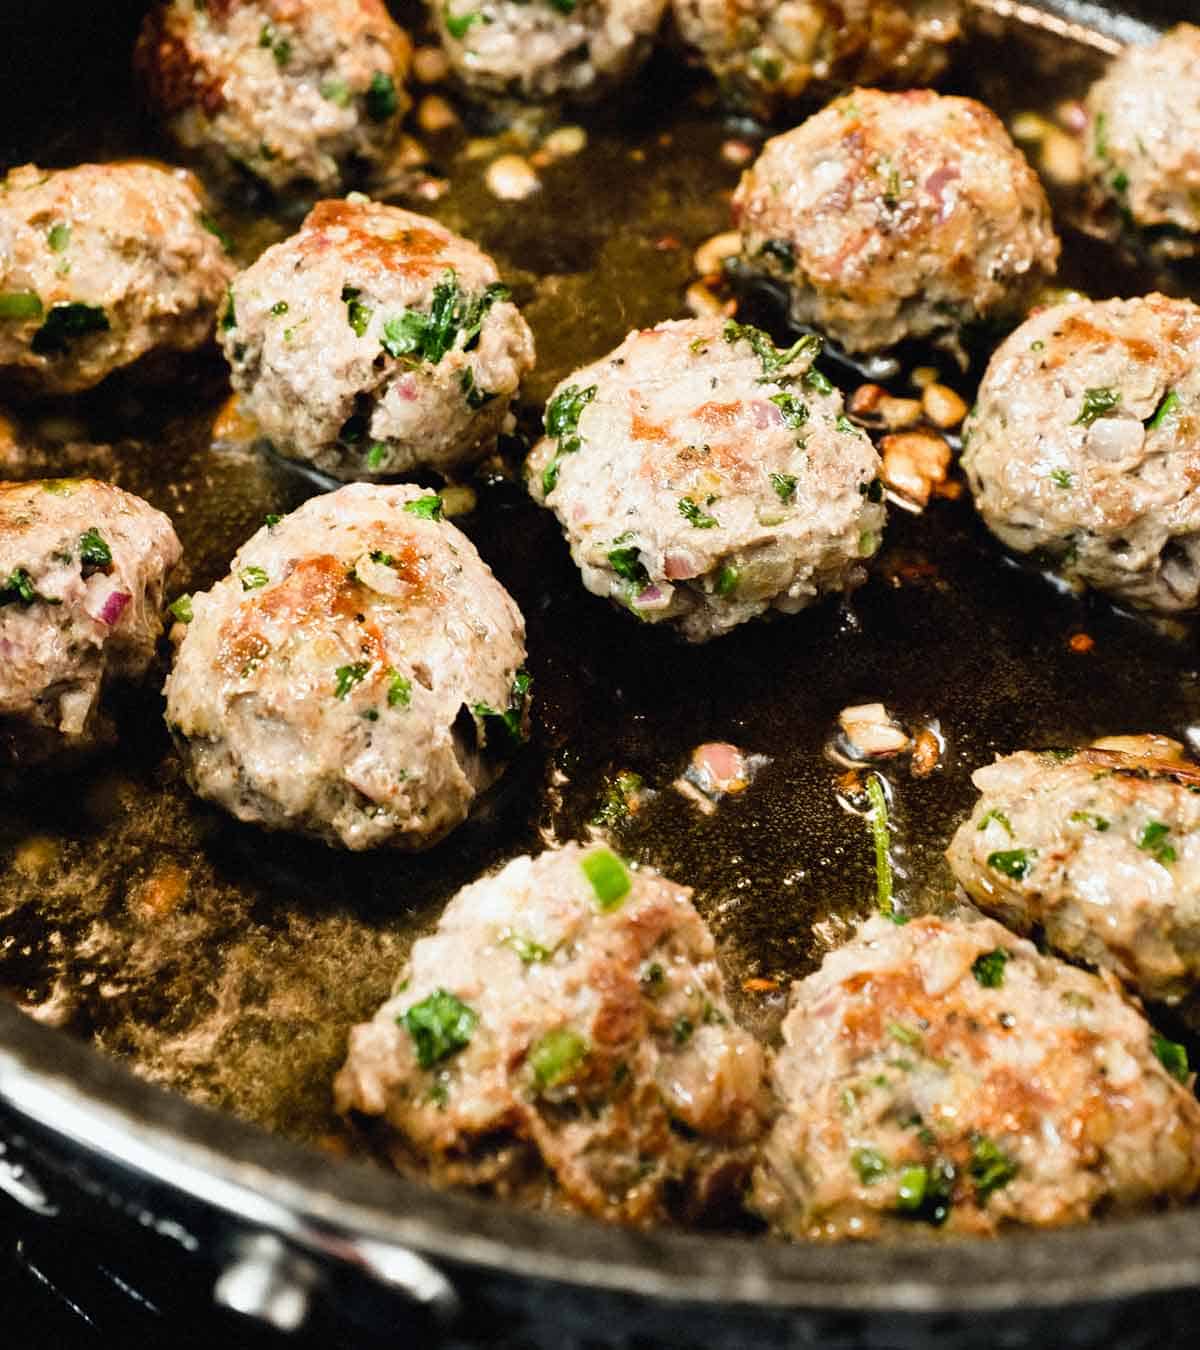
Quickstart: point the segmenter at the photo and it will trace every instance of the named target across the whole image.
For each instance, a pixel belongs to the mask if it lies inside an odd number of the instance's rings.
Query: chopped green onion
[[[332,103],[336,106],[344,108],[348,106],[351,100],[351,91],[348,84],[343,80],[335,78],[322,82],[319,89],[322,98]]]
[[[851,1153],[851,1162],[863,1185],[871,1186],[887,1175],[889,1168],[886,1160],[879,1151],[871,1147],[858,1147]]]
[[[994,1141],[985,1135],[975,1135],[972,1140],[972,1150],[969,1171],[975,1185],[977,1199],[983,1204],[991,1193],[1006,1186],[1018,1173],[1018,1164],[1000,1149]]]
[[[390,76],[378,70],[373,76],[367,91],[365,101],[367,114],[371,120],[378,122],[386,121],[397,113],[399,105],[395,84]]]
[[[867,780],[867,793],[871,808],[870,819],[875,855],[877,899],[877,909],[883,916],[894,920],[897,916],[894,900],[894,885],[890,854],[890,832],[886,791],[883,778],[874,772]]]
[[[345,700],[353,688],[363,680],[370,671],[370,662],[359,662],[338,667],[335,672],[336,683],[335,692],[336,699]]]
[[[504,941],[518,956],[524,965],[548,962],[554,954],[554,949],[548,948],[533,940],[518,934],[512,934]]]
[[[611,850],[601,847],[586,854],[581,861],[581,867],[594,892],[596,907],[602,912],[609,912],[618,908],[632,887],[632,880],[626,865]]]
[[[795,475],[778,472],[772,472],[770,476],[770,482],[777,496],[784,502],[789,502],[794,498],[797,484],[797,479]]]
[[[975,979],[982,986],[988,988],[998,988],[1003,986],[1005,977],[1005,968],[1011,954],[1004,948],[997,948],[976,957],[971,968]]]
[[[440,494],[432,493],[405,503],[403,509],[408,513],[423,519],[437,521],[443,519],[443,502]]]
[[[730,595],[736,590],[740,577],[740,572],[738,568],[729,564],[723,564],[718,571],[714,586],[715,594],[721,597],[726,597]]]
[[[779,408],[785,425],[793,429],[797,429],[803,426],[809,419],[809,409],[806,403],[794,395],[784,392],[770,396],[769,401]]]
[[[983,831],[993,821],[1002,826],[1009,837],[1013,837],[1013,828],[1007,815],[997,807],[989,810],[981,817],[977,827],[977,831]]]
[[[39,296],[33,291],[0,293],[0,320],[10,320],[17,321],[41,318],[43,312],[43,305]]]
[[[80,560],[84,567],[99,569],[108,568],[112,563],[112,555],[110,547],[95,527],[90,527],[79,539]]]
[[[568,1028],[557,1028],[543,1035],[529,1052],[529,1063],[538,1089],[552,1088],[569,1081],[576,1076],[587,1057],[589,1050],[588,1042],[576,1032]]]
[[[1017,848],[1017,849],[996,851],[989,854],[987,858],[987,866],[1014,880],[1024,880],[1032,869],[1038,853],[1035,849]]]
[[[1072,425],[1091,426],[1094,422],[1117,407],[1121,401],[1121,392],[1108,387],[1086,388],[1080,413]]]
[[[1190,1072],[1187,1048],[1183,1045],[1170,1040],[1155,1031],[1151,1033],[1151,1047],[1155,1055],[1171,1077],[1182,1083],[1187,1083]]]
[[[58,222],[51,227],[47,234],[47,242],[50,249],[56,253],[62,253],[67,249],[70,243],[72,231],[70,225],[63,222]]]
[[[696,501],[688,495],[678,501],[677,506],[679,513],[694,527],[700,529],[709,529],[715,527],[719,524],[716,518],[704,511]]]
[[[1167,420],[1174,417],[1180,407],[1181,401],[1177,392],[1173,390],[1165,395],[1155,413],[1148,423],[1148,429],[1157,430],[1163,427]]]
[[[409,708],[411,702],[412,685],[408,679],[395,670],[389,670],[387,700],[389,707]]]
[[[261,588],[267,585],[270,579],[265,569],[256,565],[252,565],[243,569],[239,575],[244,592]]]
[[[66,352],[74,339],[109,330],[111,325],[103,308],[78,302],[53,304],[42,325],[34,335],[31,342],[31,349],[38,355],[56,355]]]
[[[182,594],[168,607],[170,612],[179,622],[190,623],[194,616],[192,597],[188,594]]]
[[[1166,841],[1170,831],[1169,826],[1157,821],[1149,821],[1144,826],[1137,841],[1137,846],[1140,850],[1150,853],[1161,864],[1165,865],[1176,861],[1177,855],[1175,848]]]
[[[447,30],[452,37],[460,41],[465,37],[473,25],[484,20],[483,14],[478,11],[472,11],[462,15],[456,15],[452,13],[448,3],[443,8],[443,19]]]

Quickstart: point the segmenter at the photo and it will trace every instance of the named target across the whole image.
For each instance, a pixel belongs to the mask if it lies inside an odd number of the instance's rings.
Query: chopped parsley
[[[52,306],[43,323],[32,338],[31,348],[37,355],[55,355],[65,353],[75,339],[96,333],[109,331],[111,326],[107,315],[102,307],[76,302],[64,302]]]
[[[650,580],[647,569],[641,561],[639,548],[633,546],[626,546],[613,549],[607,553],[607,561],[617,575],[633,584],[640,590],[646,587]]]
[[[694,1023],[687,1017],[682,1015],[674,1020],[672,1027],[672,1036],[676,1045],[686,1044],[691,1038],[694,1032]]]
[[[110,547],[95,527],[90,527],[79,539],[79,556],[83,567],[101,570],[109,568],[112,563],[112,555]]]
[[[389,454],[389,446],[382,442],[373,442],[368,449],[365,460],[367,468],[372,471],[378,469],[383,465]]]
[[[996,807],[987,811],[981,818],[977,827],[977,831],[983,831],[993,821],[1002,826],[1010,838],[1014,836],[1011,823],[1007,815],[1001,810]]]
[[[439,989],[411,1007],[396,1020],[406,1028],[414,1042],[418,1063],[422,1069],[428,1069],[459,1051],[469,1044],[479,1020],[476,1012],[454,995],[443,989]]]
[[[387,702],[389,707],[404,709],[410,707],[412,686],[410,681],[394,669],[389,669],[388,676]]]
[[[395,358],[412,357],[436,365],[462,339],[461,350],[470,350],[477,343],[484,319],[493,305],[508,298],[511,291],[502,283],[491,283],[478,296],[468,297],[461,291],[456,272],[449,267],[434,288],[429,312],[409,309],[384,321],[381,343],[387,353]]]
[[[373,310],[360,301],[361,292],[360,288],[344,285],[341,292],[341,298],[347,307],[347,321],[357,337],[362,338],[365,334],[373,314]]]
[[[419,498],[406,502],[403,509],[408,513],[423,519],[437,521],[443,519],[443,502],[441,496],[435,493],[431,493]]]
[[[866,497],[869,502],[878,503],[883,500],[883,484],[881,479],[877,477],[866,483],[860,483],[859,488],[860,494]]]
[[[1190,1073],[1187,1049],[1184,1045],[1170,1040],[1155,1031],[1151,1033],[1151,1047],[1155,1055],[1171,1077],[1182,1083],[1186,1083]]]
[[[1034,849],[1018,848],[991,852],[987,858],[987,865],[997,871],[1013,880],[1024,880],[1033,868],[1038,852]]]
[[[365,96],[365,104],[368,117],[373,121],[384,122],[396,114],[399,104],[396,88],[393,79],[385,72],[377,71],[373,76]]]
[[[771,396],[769,401],[780,409],[784,423],[790,428],[797,429],[803,426],[809,420],[809,408],[802,400],[789,393],[782,392]]]
[[[266,23],[261,28],[259,38],[259,46],[271,50],[277,65],[281,68],[286,67],[290,60],[292,53],[291,41],[285,37],[281,37],[270,23]]]
[[[797,479],[795,475],[778,472],[772,472],[770,476],[770,482],[777,496],[785,503],[793,500],[796,491]]]
[[[1177,861],[1177,851],[1167,840],[1171,829],[1165,824],[1158,821],[1149,821],[1143,827],[1136,842],[1139,850],[1149,853],[1161,864],[1165,865]]]
[[[802,383],[804,387],[814,392],[825,395],[831,395],[834,391],[834,386],[824,374],[813,366],[803,376]]]
[[[600,847],[585,854],[581,861],[581,868],[592,887],[595,907],[605,913],[618,909],[632,887],[632,879],[624,862],[608,848]]]
[[[556,455],[543,472],[542,484],[544,494],[548,495],[556,485],[561,459],[564,455],[577,452],[581,448],[582,438],[578,432],[578,423],[583,410],[596,396],[598,388],[595,384],[584,388],[574,385],[569,385],[558,392],[547,405],[544,424],[547,437],[556,438],[558,442]]]
[[[170,612],[179,622],[190,623],[194,616],[192,597],[188,594],[182,594],[168,607]]]
[[[15,603],[28,607],[40,599],[49,603],[59,603],[39,594],[33,585],[29,572],[23,567],[17,567],[0,586],[0,606]]]
[[[678,500],[677,507],[680,514],[694,527],[698,529],[709,529],[717,526],[719,522],[715,517],[705,512],[699,504],[690,496],[686,496]]]
[[[861,1182],[868,1186],[875,1184],[888,1174],[889,1167],[883,1155],[873,1148],[864,1146],[854,1149],[851,1155],[851,1163]]]
[[[455,15],[450,11],[450,7],[447,3],[443,8],[443,18],[446,29],[453,38],[460,41],[465,38],[471,27],[476,23],[484,21],[484,15],[478,11],[473,11],[460,15]]]
[[[1108,387],[1086,389],[1080,413],[1072,425],[1091,426],[1096,420],[1110,412],[1121,403],[1121,392]]]
[[[855,426],[844,413],[840,413],[835,420],[834,424],[837,431],[842,434],[855,434],[857,430]]]
[[[227,332],[236,327],[236,313],[234,292],[231,285],[227,290],[227,299],[225,308],[221,316],[219,326],[223,332]]]
[[[576,1032],[568,1028],[557,1028],[542,1036],[530,1050],[529,1063],[538,1089],[551,1088],[568,1082],[577,1075],[587,1057],[589,1049],[587,1041]]]
[[[464,367],[460,374],[459,380],[460,388],[468,407],[473,411],[479,410],[496,397],[494,393],[476,387],[474,380],[474,374],[470,367]]]
[[[1009,952],[1003,948],[996,948],[989,952],[983,953],[976,957],[971,967],[973,976],[980,985],[986,988],[998,988],[1004,985],[1006,963],[1010,958]]]
[[[227,253],[231,253],[233,248],[232,240],[212,215],[202,212],[196,217],[202,228],[216,237],[222,248]],[[54,247],[53,242],[50,247]]]
[[[267,585],[269,581],[269,574],[261,567],[254,564],[243,569],[239,574],[243,590],[248,591],[261,588]]]
[[[345,700],[353,689],[366,677],[370,670],[370,663],[365,661],[338,667],[335,673],[336,683],[335,694],[338,700]]]
[[[778,349],[768,334],[753,325],[739,323],[734,320],[727,320],[723,332],[724,340],[731,345],[743,340],[748,343],[760,360],[763,378],[761,382],[769,382],[787,367],[804,358],[813,359],[820,353],[823,343],[821,338],[812,334],[806,335],[785,350]]]
[[[971,1158],[968,1170],[975,1185],[976,1198],[982,1205],[991,1193],[1006,1186],[1018,1173],[1018,1164],[1011,1158],[987,1135],[975,1134],[972,1139]]]
[[[279,523],[282,518],[281,514],[269,513],[264,518],[264,522],[269,530]]]
[[[1157,430],[1164,426],[1167,420],[1175,416],[1180,406],[1181,401],[1178,393],[1172,390],[1163,397],[1156,411],[1147,424],[1149,430]]]
[[[533,679],[524,669],[519,669],[514,676],[508,709],[500,711],[483,702],[477,702],[472,705],[471,711],[488,726],[495,726],[501,729],[509,741],[515,746],[521,746],[526,739],[523,727],[527,698]]]

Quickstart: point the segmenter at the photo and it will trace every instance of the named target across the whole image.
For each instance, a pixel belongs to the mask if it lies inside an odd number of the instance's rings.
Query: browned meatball
[[[851,352],[884,350],[905,338],[930,338],[954,349],[962,326],[985,317],[1018,316],[1034,290],[1055,270],[1059,249],[1045,192],[998,119],[977,101],[920,90],[892,94],[857,88],[791,131],[768,141],[756,163],[744,174],[733,201],[746,265],[787,288],[793,320],[820,329]]]
[[[778,1232],[794,1237],[829,1240],[895,1234],[917,1222],[965,1234],[991,1234],[1008,1225],[1055,1226],[1081,1222],[1097,1211],[1130,1211],[1188,1198],[1200,1187],[1200,1106],[1192,1092],[1184,1049],[1157,1036],[1138,1010],[1098,978],[1047,957],[991,920],[925,917],[903,925],[875,916],[812,975],[794,985],[773,1078],[782,1111],[765,1145],[755,1181],[754,1204]]]
[[[673,0],[673,13],[681,35],[711,70],[732,102],[767,117],[783,105],[816,88],[856,83],[901,86],[930,84],[945,68],[949,46],[960,36],[961,0],[732,0]]]
[[[424,467],[444,472],[477,461],[494,448],[523,374],[534,365],[533,337],[490,258],[475,245],[428,217],[355,197],[318,203],[295,235],[271,247],[236,278],[219,332],[243,407],[279,451],[346,480],[393,475]]]
[[[112,372],[155,350],[190,351],[212,337],[216,312],[234,270],[215,235],[207,227],[199,185],[190,173],[140,162],[95,164],[48,172],[31,164],[12,170],[0,186],[0,368],[29,391],[63,393],[90,388]]]
[[[644,868],[633,871],[605,847],[566,846],[535,858],[518,857],[498,873],[464,888],[449,904],[434,934],[417,942],[402,980],[371,1022],[353,1029],[348,1058],[335,1083],[337,1109],[380,1119],[397,1165],[427,1164],[437,1182],[478,1187],[540,1203],[555,1202],[605,1218],[641,1223],[663,1217],[676,1206],[698,1215],[747,1173],[749,1145],[760,1130],[762,1051],[732,1020],[709,931],[692,905],[689,891]]]
[[[1151,295],[1124,300],[1070,303],[1040,311],[1023,324],[995,351],[979,389],[976,405],[964,429],[963,465],[979,511],[993,532],[1012,550],[1045,558],[1070,578],[1139,608],[1169,614],[1200,610],[1200,307],[1186,300]]]
[[[1147,231],[1148,241],[1165,256],[1188,256],[1200,250],[1200,27],[1183,22],[1147,47],[1128,46],[1104,77],[1090,89],[1086,102],[1090,123],[1086,140],[1088,172],[1097,194],[1127,216],[1128,222]]]
[[[408,102],[404,88],[412,46],[380,0],[160,0],[146,17],[134,60],[152,102],[164,117],[168,131],[181,146],[199,153],[219,170],[238,165],[277,191],[298,186],[329,193],[349,178],[388,159]]]
[[[100,703],[113,679],[140,677],[150,664],[162,626],[160,615],[165,578],[182,556],[179,542],[168,518],[137,497],[110,485],[83,478],[0,484],[0,752],[5,758],[26,762],[66,749],[87,747],[111,733]]]
[[[982,794],[973,812],[956,833],[947,854],[953,873],[979,906],[1023,932],[1037,929],[1059,953],[1113,970],[1150,998],[1174,1001],[1200,984],[1200,768],[1152,747],[1150,756],[1105,748],[1011,754],[974,772],[973,781]]]

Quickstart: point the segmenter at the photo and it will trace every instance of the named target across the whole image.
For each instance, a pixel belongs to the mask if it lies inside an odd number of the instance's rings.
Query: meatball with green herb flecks
[[[470,90],[491,97],[511,97],[524,100],[595,100],[631,77],[649,56],[668,0],[427,0],[446,54],[459,80]]]
[[[979,387],[976,404],[964,427],[962,463],[978,510],[989,527],[1008,547],[1050,566],[1074,583],[1096,589],[1137,608],[1165,614],[1193,613],[1200,608],[1200,305],[1155,294],[1132,299],[1069,303],[1038,312],[996,350]]]
[[[672,11],[680,34],[715,75],[729,103],[760,116],[768,116],[797,99],[818,89],[853,84],[928,85],[945,69],[951,44],[959,37],[962,0],[772,0],[673,0]]]
[[[958,352],[963,328],[982,320],[1018,318],[1034,293],[1055,270],[1060,248],[1046,195],[1038,179],[995,114],[975,100],[920,90],[891,93],[861,88],[844,95],[794,129],[768,141],[736,190],[732,207],[742,235],[744,269],[762,275],[787,292],[793,321],[818,329],[850,351],[880,351],[909,338],[931,340]]]
[[[103,709],[104,694],[115,681],[142,677],[152,661],[162,628],[161,611],[165,580],[181,556],[180,544],[168,517],[118,487],[86,479],[54,479],[0,486],[0,758],[20,765],[45,758],[63,750],[82,749],[109,738],[112,729]]]
[[[976,771],[972,779],[982,794],[972,814],[957,831],[946,855],[953,873],[978,905],[1021,931],[1039,930],[1053,950],[1115,972],[1151,999],[1173,1001],[1200,984],[1200,767],[1153,752],[1150,757],[1094,747],[1076,751],[1018,752]]]
[[[304,833],[352,850],[386,847],[411,850],[428,848],[464,821],[476,797],[496,780],[527,735],[530,680],[524,669],[524,623],[518,608],[462,533],[442,517],[440,496],[415,488],[356,484],[310,500],[288,516],[270,519],[236,554],[229,574],[208,591],[177,603],[175,613],[186,625],[166,688],[166,715],[193,788],[243,820]]]
[[[841,395],[812,364],[821,342],[810,336],[781,351],[761,330],[731,321],[700,319],[665,323],[629,335],[613,353],[563,380],[547,405],[544,437],[528,457],[528,490],[558,516],[588,591],[610,598],[645,622],[673,625],[690,641],[706,641],[771,610],[794,613],[828,595],[849,592],[866,578],[865,564],[880,546],[885,519],[877,455],[868,437],[844,416]]]
[[[533,336],[486,253],[430,218],[356,197],[318,203],[294,236],[269,248],[234,281],[218,328],[241,406],[281,455],[307,462],[339,479],[370,479],[433,469],[444,473],[474,463],[493,450],[521,379],[534,363]]]
[[[794,1238],[832,1241],[944,1230],[953,1235],[992,1235],[1011,1226],[1051,1227],[1083,1222],[1094,1214],[1143,1210],[1190,1198],[1200,1186],[1200,1106],[1193,1093],[1185,1048],[1157,1034],[1134,1005],[1097,977],[1038,953],[1034,946],[987,918],[923,917],[904,924],[874,916],[814,974],[794,984],[772,1077],[780,1113],[763,1146],[751,1201],[776,1232]]]
[[[234,270],[213,230],[198,182],[190,173],[142,162],[117,162],[46,171],[31,163],[11,170],[0,185],[0,373],[25,392],[59,394],[84,390],[152,352],[190,352],[211,341],[218,308]]]
[[[518,857],[497,873],[465,887],[450,901],[433,934],[417,941],[395,991],[371,1021],[352,1030],[347,1061],[335,1081],[336,1108],[373,1122],[397,1166],[426,1168],[435,1181],[640,1225],[670,1217],[701,1217],[734,1198],[749,1169],[750,1148],[761,1129],[763,1053],[756,1041],[732,1020],[710,932],[691,903],[690,891],[645,868],[631,868],[607,848],[570,845],[534,857]]]
[[[1200,251],[1200,27],[1182,22],[1149,46],[1129,45],[1087,95],[1086,167],[1095,194],[1109,205],[1126,225],[1142,230],[1153,250],[1167,257],[1185,257]]]
[[[392,20],[382,0],[158,0],[147,15],[136,47],[135,64],[153,109],[163,117],[167,131],[180,146],[201,156],[218,172],[243,169],[278,192],[291,189],[328,193],[389,160],[409,101],[404,88],[412,49],[408,37]]]

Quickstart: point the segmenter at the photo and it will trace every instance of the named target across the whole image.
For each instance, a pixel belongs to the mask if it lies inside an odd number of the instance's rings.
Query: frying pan
[[[22,783],[0,814],[0,1189],[47,1233],[154,1244],[167,1280],[214,1285],[217,1302],[280,1328],[364,1326],[421,1346],[1191,1345],[1200,1304],[1200,1208],[982,1243],[924,1239],[880,1247],[781,1245],[752,1230],[631,1232],[436,1191],[360,1159],[329,1109],[329,1087],[351,1025],[378,1006],[409,947],[459,886],[511,856],[585,833],[615,772],[636,771],[650,790],[642,810],[613,831],[622,851],[688,883],[717,936],[738,1015],[764,1037],[778,1028],[788,980],[808,972],[873,902],[873,856],[862,820],[840,806],[826,750],[841,706],[880,699],[909,726],[937,724],[946,746],[937,772],[921,780],[891,769],[899,898],[913,912],[945,905],[952,888],[940,852],[973,797],[970,770],[1017,746],[1073,744],[1107,732],[1153,729],[1193,743],[1200,734],[1200,672],[1192,640],[1067,594],[1005,559],[963,501],[936,501],[918,518],[895,512],[870,581],[847,608],[827,607],[690,649],[585,595],[552,519],[529,502],[513,472],[546,393],[564,373],[614,346],[629,328],[680,313],[694,245],[728,225],[726,197],[738,174],[721,149],[754,133],[711,107],[704,83],[664,53],[622,106],[590,115],[586,153],[544,169],[537,198],[501,205],[483,187],[482,123],[428,141],[432,212],[495,254],[536,332],[540,355],[511,444],[475,478],[476,508],[458,519],[527,615],[538,727],[532,745],[467,826],[422,857],[351,856],[244,827],[190,797],[169,747],[154,686],[128,695],[119,749],[63,779]],[[86,470],[120,483],[172,514],[186,549],[178,590],[209,586],[266,513],[284,511],[330,485],[255,450],[213,449],[212,414],[227,390],[219,361],[200,358],[165,384],[117,378],[89,397],[15,409],[16,446],[0,450],[4,476]],[[8,8],[1,16],[4,164],[168,153],[139,120],[126,69],[140,3]],[[1080,93],[1108,53],[1182,14],[1180,4],[1023,6],[988,0],[948,87],[981,96],[1004,115]],[[1055,195],[1066,244],[1062,279],[1099,297],[1159,289],[1200,296],[1200,275],[1131,264],[1078,230],[1071,191]],[[725,739],[767,759],[750,790],[707,815],[672,788],[696,744]],[[223,205],[221,217],[243,262],[295,226],[297,214],[247,198]],[[1151,1012],[1170,1034],[1188,1039],[1199,1021],[1189,1009]],[[749,295],[743,313],[780,330],[770,297]],[[942,362],[942,374],[968,394],[971,379]],[[835,360],[825,368],[844,384],[860,377]],[[747,977],[774,982],[776,992],[746,992]]]

